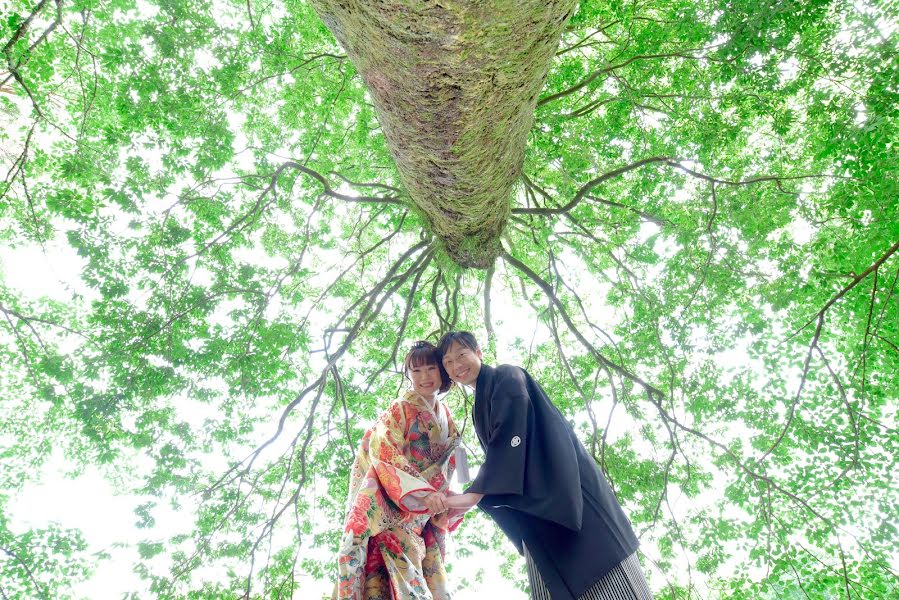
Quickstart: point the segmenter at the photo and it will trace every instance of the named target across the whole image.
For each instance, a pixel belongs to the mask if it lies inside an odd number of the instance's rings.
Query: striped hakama
[[[581,596],[579,600],[652,600],[652,595],[645,578],[636,552],[630,555],[599,580]],[[526,560],[532,600],[551,600],[551,595],[544,583],[525,545],[524,552]]]

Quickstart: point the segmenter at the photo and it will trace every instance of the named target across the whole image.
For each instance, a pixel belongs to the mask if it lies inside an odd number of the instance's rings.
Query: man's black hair
[[[450,331],[443,335],[437,344],[437,352],[440,362],[453,343],[455,342],[475,352],[480,348],[473,334],[467,331]]]

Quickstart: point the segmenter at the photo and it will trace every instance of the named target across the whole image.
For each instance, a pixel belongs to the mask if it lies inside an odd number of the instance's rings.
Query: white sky
[[[42,528],[52,523],[80,530],[88,543],[90,552],[107,551],[113,558],[101,561],[92,578],[71,589],[74,596],[94,600],[119,600],[125,592],[138,591],[144,597],[151,597],[146,583],[131,571],[138,558],[134,543],[147,537],[149,531],[136,528],[134,508],[148,499],[121,493],[93,467],[74,479],[66,477],[72,466],[58,453],[46,464],[42,473],[11,499],[8,507],[11,531],[23,534],[28,528]],[[8,285],[32,300],[44,297],[63,301],[71,298],[72,292],[89,293],[78,277],[83,262],[65,242],[47,244],[46,256],[38,246],[0,249],[0,275]],[[458,591],[455,597],[461,600],[489,597],[515,599],[527,597],[499,575],[500,562],[496,557],[477,555],[463,559],[453,559],[451,538],[448,549],[456,576],[471,576],[483,569],[483,582],[476,587]],[[153,514],[157,522],[151,534],[160,540],[191,527],[191,514],[161,510],[157,507]],[[318,598],[320,594],[330,593],[332,582],[315,580],[301,575],[298,599]],[[181,417],[193,421],[191,412],[209,410],[208,406],[197,403],[179,403]],[[498,332],[512,335],[504,330],[506,320],[497,320]],[[504,312],[500,305],[498,313]]]
[[[39,476],[11,499],[8,507],[13,531],[20,533],[29,528],[39,528],[51,523],[83,531],[92,552],[107,550],[113,558],[100,563],[93,577],[73,590],[76,595],[93,600],[118,599],[127,591],[143,591],[142,597],[150,597],[145,583],[132,573],[131,567],[138,557],[133,542],[146,536],[146,530],[135,529],[134,507],[146,500],[138,497],[120,494],[95,468],[89,468],[74,479],[65,476],[69,466],[60,456],[54,456]],[[44,297],[66,301],[76,292],[90,298],[95,294],[81,283],[78,274],[83,263],[65,241],[46,243],[46,256],[39,247],[0,248],[0,275],[10,287],[33,299]],[[473,600],[477,598],[507,598],[513,600],[526,597],[500,575],[498,557],[478,555],[463,559],[454,557],[450,540],[449,560],[455,569],[450,578],[470,576],[481,568],[484,572],[484,583],[456,594],[457,600]],[[532,321],[523,321],[511,298],[494,297],[495,324],[499,339],[529,338],[534,330]],[[190,515],[162,509],[153,513],[158,523],[154,533],[164,540],[168,531],[178,531],[191,524]],[[332,582],[315,582],[307,578],[296,598],[316,598],[330,592]],[[804,243],[811,238],[811,226],[797,215],[791,232],[798,243]],[[627,431],[631,423],[619,410],[613,423],[612,437]],[[719,359],[738,363],[749,360],[744,351],[736,349]],[[642,115],[646,125],[656,127],[665,125],[663,116],[649,113]],[[786,80],[795,76],[796,65],[788,61],[783,64],[782,75]],[[886,36],[896,32],[896,21],[884,21],[880,27]],[[189,412],[204,409],[196,403],[183,403],[184,416],[190,417]],[[690,501],[676,496],[671,499],[677,513]],[[596,408],[600,422],[604,422],[603,411],[608,411],[608,406],[599,401]],[[845,43],[852,43],[852,33],[846,28],[839,39]],[[139,1],[141,13],[147,14],[156,8]],[[197,56],[199,63],[207,64],[214,60],[209,56]],[[538,328],[538,342],[547,335],[545,328]],[[864,105],[859,108],[859,119],[864,118]],[[522,357],[500,357],[512,362]],[[245,144],[245,138],[238,138],[237,145]],[[13,98],[20,105],[22,98]],[[248,152],[243,158],[251,160]]]
[[[126,591],[139,591],[143,597],[150,597],[147,584],[130,570],[138,558],[134,543],[151,535],[160,541],[175,533],[191,529],[192,515],[189,511],[179,513],[161,508],[154,510],[157,525],[150,531],[135,528],[134,508],[148,499],[121,494],[94,469],[90,468],[74,480],[64,475],[71,467],[57,454],[46,466],[43,473],[12,499],[8,507],[13,530],[20,533],[29,528],[40,528],[52,523],[82,531],[92,552],[107,551],[114,557],[101,563],[92,578],[73,589],[74,594],[95,600],[120,598]],[[78,277],[83,263],[65,241],[46,243],[47,255],[38,246],[0,249],[0,274],[8,285],[32,300],[41,297],[69,300],[72,293],[90,293]],[[480,554],[465,558],[454,558],[450,539],[448,560],[453,566],[451,582],[458,578],[472,578],[480,571],[484,580],[479,584],[457,593],[457,600],[472,600],[485,597],[517,599],[527,597],[500,575],[500,557]],[[519,308],[525,302],[502,285],[495,285],[493,296],[494,325],[500,341],[518,338],[538,344],[548,340],[549,332],[541,325],[536,328],[532,313]],[[185,399],[176,403],[181,418],[199,423],[212,407]],[[301,576],[302,591],[296,598],[315,598],[330,591],[332,583]],[[611,443],[626,431],[635,431],[636,426],[623,410],[618,410],[608,436]],[[600,281],[582,282],[579,292],[587,299],[603,298]],[[599,422],[604,424],[611,406],[610,399],[597,398],[593,405]],[[601,323],[616,319],[600,302],[590,316]],[[689,501],[673,488],[671,502],[677,512],[688,509]],[[526,363],[526,356],[504,355],[504,344],[499,344],[499,362]],[[320,550],[306,549],[317,558],[326,558]],[[637,437],[638,447],[651,448]],[[651,544],[644,544],[644,551],[654,552]],[[658,232],[651,227],[646,233],[646,237]],[[497,282],[501,280],[502,266],[497,271]],[[587,423],[585,413],[577,421]],[[261,431],[260,435],[267,436],[269,431]],[[205,574],[214,579],[215,572]]]

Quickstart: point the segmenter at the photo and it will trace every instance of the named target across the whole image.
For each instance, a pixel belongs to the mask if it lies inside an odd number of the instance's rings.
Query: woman
[[[437,358],[436,347],[429,342],[418,341],[404,359],[405,374],[413,387],[390,406],[363,437],[360,450],[352,467],[347,513],[338,561],[339,577],[334,597],[340,600],[444,600],[450,599],[444,566],[444,535],[458,526],[464,511],[447,511],[445,498],[455,465],[454,452],[461,439],[447,407],[436,396],[450,389],[451,381]]]

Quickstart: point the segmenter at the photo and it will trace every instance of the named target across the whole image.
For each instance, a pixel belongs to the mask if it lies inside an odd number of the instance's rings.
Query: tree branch
[[[619,23],[621,19],[617,19],[584,37],[576,43],[570,46],[556,52],[555,56],[560,56],[566,53],[577,49],[585,45],[591,38],[604,32],[611,27]]]
[[[772,453],[783,440],[792,423],[801,395],[807,381],[812,355],[815,349],[818,348],[818,342],[824,323],[824,313],[819,313],[818,323],[804,362],[803,369],[799,385],[790,407],[787,419],[777,438],[759,459],[757,462],[760,463]]]
[[[37,590],[44,599],[50,599],[47,591],[43,589],[36,579],[31,569],[25,561],[13,550],[5,547],[0,546],[0,551],[6,554],[20,564]]]
[[[611,179],[615,178],[628,172],[650,164],[669,163],[674,159],[664,156],[658,156],[641,159],[633,163],[620,167],[596,177],[582,186],[571,201],[561,207],[553,208],[522,208],[520,207],[511,209],[513,214],[534,214],[547,215],[567,213],[583,200],[587,195],[591,189]]]
[[[7,63],[10,74],[0,84],[1,88],[9,81],[10,77],[14,78],[26,91],[31,99],[34,107],[39,115],[43,115],[29,89],[22,79],[18,70],[24,63],[20,60],[14,64],[11,51],[13,47],[27,32],[33,20],[43,9],[49,0],[42,0],[29,17],[23,22],[1,51],[7,56]],[[56,7],[56,17],[24,54],[30,56],[31,52],[50,35],[62,21],[62,0],[54,0]]]
[[[491,301],[491,294],[493,277],[495,272],[495,263],[491,263],[487,270],[485,277],[485,283],[483,293],[483,299],[485,327],[487,334],[487,347],[491,354],[495,354],[496,342],[496,335],[492,324]]]
[[[403,336],[407,326],[413,308],[415,304],[416,296],[419,284],[423,275],[434,256],[434,251],[429,251],[424,261],[418,269],[406,298],[406,305],[392,350],[391,355],[368,377],[366,391],[368,391],[377,377],[381,375],[392,362],[395,368],[399,347],[403,340]]]
[[[578,83],[562,91],[543,97],[538,101],[536,106],[539,107],[548,103],[575,93],[587,86],[602,75],[609,73],[627,66],[637,61],[642,60],[666,58],[681,58],[697,60],[703,57],[684,53],[684,52],[643,55],[636,55],[620,63],[609,65],[591,73]]]
[[[899,241],[892,246],[864,271],[855,277],[848,285],[843,288],[822,307],[817,314],[813,317],[795,332],[784,341],[788,341],[794,338],[816,320],[821,320],[829,308],[855,287],[869,275],[875,271],[891,257],[895,253],[899,250]]]
[[[294,161],[286,161],[279,166],[271,176],[269,184],[262,192],[253,206],[249,211],[236,220],[214,239],[206,244],[198,251],[183,260],[187,260],[197,257],[226,237],[239,230],[242,225],[257,214],[262,212],[276,198],[273,194],[272,200],[263,203],[264,198],[276,190],[277,182],[280,176],[286,169],[291,168],[299,171],[317,180],[324,188],[322,193],[330,197],[354,203],[404,204],[399,198],[385,197],[374,197],[368,196],[354,197],[339,193],[333,190],[327,180],[319,173]]]
[[[349,271],[377,249],[391,240],[402,231],[405,220],[408,213],[404,212],[397,227],[390,233],[382,238],[370,247],[359,254],[355,261],[347,267],[321,292],[304,317],[300,327],[303,327],[307,323],[313,309],[318,306],[331,291],[346,275]]]
[[[264,449],[276,441],[283,431],[288,417],[292,412],[310,392],[322,384],[328,373],[339,360],[359,334],[362,327],[379,313],[390,294],[385,292],[376,306],[377,299],[385,290],[401,266],[414,254],[427,246],[431,242],[424,240],[408,249],[394,264],[383,278],[370,293],[366,294],[370,299],[360,313],[353,326],[348,330],[345,338],[335,353],[331,355],[326,365],[322,370],[318,378],[305,388],[283,409],[277,425],[275,433],[259,446],[246,458],[232,467],[216,482],[203,493],[207,495],[224,484],[225,480],[233,481],[236,477],[229,478],[242,464],[247,463],[240,471],[238,476],[245,474],[251,470],[253,465]],[[401,278],[400,283],[405,280]]]
[[[734,186],[744,186],[759,183],[824,178],[838,176],[813,174],[790,176],[757,176],[742,180],[732,180],[716,178],[699,172],[683,165],[681,160],[673,157],[663,156],[655,156],[642,159],[607,172],[589,181],[580,188],[571,201],[560,207],[544,207],[540,208],[518,207],[512,209],[512,214],[528,214],[547,215],[564,214],[569,212],[583,200],[587,198],[599,201],[605,204],[629,210],[652,222],[663,225],[666,221],[656,216],[620,203],[601,199],[588,195],[590,190],[603,183],[620,176],[630,171],[652,164],[660,164],[680,170],[694,177],[716,184]]]
[[[505,251],[500,254],[507,262],[523,273],[543,291],[549,299],[556,307],[565,324],[578,340],[596,359],[599,363],[606,366],[620,375],[643,388],[649,393],[662,397],[666,397],[663,392],[621,366],[611,361],[596,349],[580,332],[571,319],[560,300],[555,294],[549,284],[523,263]]]

